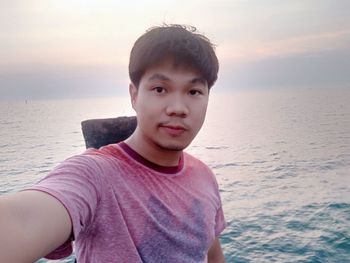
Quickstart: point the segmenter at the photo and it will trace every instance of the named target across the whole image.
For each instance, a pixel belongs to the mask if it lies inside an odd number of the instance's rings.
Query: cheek
[[[199,106],[195,112],[195,116],[194,120],[196,124],[197,127],[198,125],[198,129],[201,128],[201,127],[203,124],[206,116],[207,104],[203,103],[204,104]]]
[[[143,103],[138,103],[136,108],[136,112],[140,123],[142,123],[147,126],[159,119],[159,110],[157,110],[157,106],[153,103],[149,101],[145,100],[141,102]]]
[[[204,122],[206,114],[205,116],[205,113],[202,113],[200,117],[198,119],[198,124],[199,128],[201,128]]]

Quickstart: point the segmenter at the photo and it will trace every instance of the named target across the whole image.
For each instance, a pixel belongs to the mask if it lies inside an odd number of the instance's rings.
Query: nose
[[[186,117],[189,113],[189,109],[187,104],[184,98],[183,97],[178,95],[179,96],[172,96],[172,98],[170,98],[168,104],[166,108],[166,114],[170,116]]]

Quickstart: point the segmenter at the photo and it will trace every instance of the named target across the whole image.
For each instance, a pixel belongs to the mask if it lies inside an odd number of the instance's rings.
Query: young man
[[[207,38],[195,32],[193,28],[172,25],[153,28],[140,37],[135,43],[130,56],[129,71],[131,82],[129,87],[132,105],[137,114],[137,129],[126,141],[106,146],[98,150],[89,149],[83,154],[67,159],[36,185],[22,192],[5,196],[0,199],[0,262],[32,262],[44,256],[54,259],[66,257],[72,252],[71,241],[75,240],[75,251],[77,262],[165,262],[169,263],[176,262],[225,262],[218,237],[225,226],[225,222],[217,184],[214,176],[207,166],[192,156],[183,151],[192,141],[204,123],[210,90],[217,78],[218,68],[218,61],[211,44]]]

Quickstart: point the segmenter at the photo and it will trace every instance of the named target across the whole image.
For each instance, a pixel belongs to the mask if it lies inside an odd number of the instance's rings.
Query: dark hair
[[[217,79],[219,64],[214,50],[214,46],[207,37],[196,32],[196,28],[191,26],[175,25],[162,25],[164,26],[150,28],[140,37],[136,41],[130,53],[129,70],[130,79],[138,88],[140,80],[145,72],[148,68],[155,65],[170,55],[174,61],[174,65],[188,65],[193,67],[199,71],[202,76],[207,82],[210,89]]]

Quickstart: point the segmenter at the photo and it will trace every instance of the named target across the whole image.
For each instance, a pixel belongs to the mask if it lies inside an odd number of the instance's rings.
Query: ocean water
[[[223,94],[212,92],[206,121],[200,133],[187,150],[207,163],[213,170],[218,180],[225,214],[228,225],[220,238],[227,262],[350,262],[350,89],[300,89],[298,90],[283,90],[232,92]],[[128,99],[123,98],[46,101],[0,102],[0,194],[19,190],[36,182],[61,161],[74,154],[81,153],[85,148],[80,126],[80,122],[84,119],[134,115]],[[72,257],[60,262],[74,262]]]

